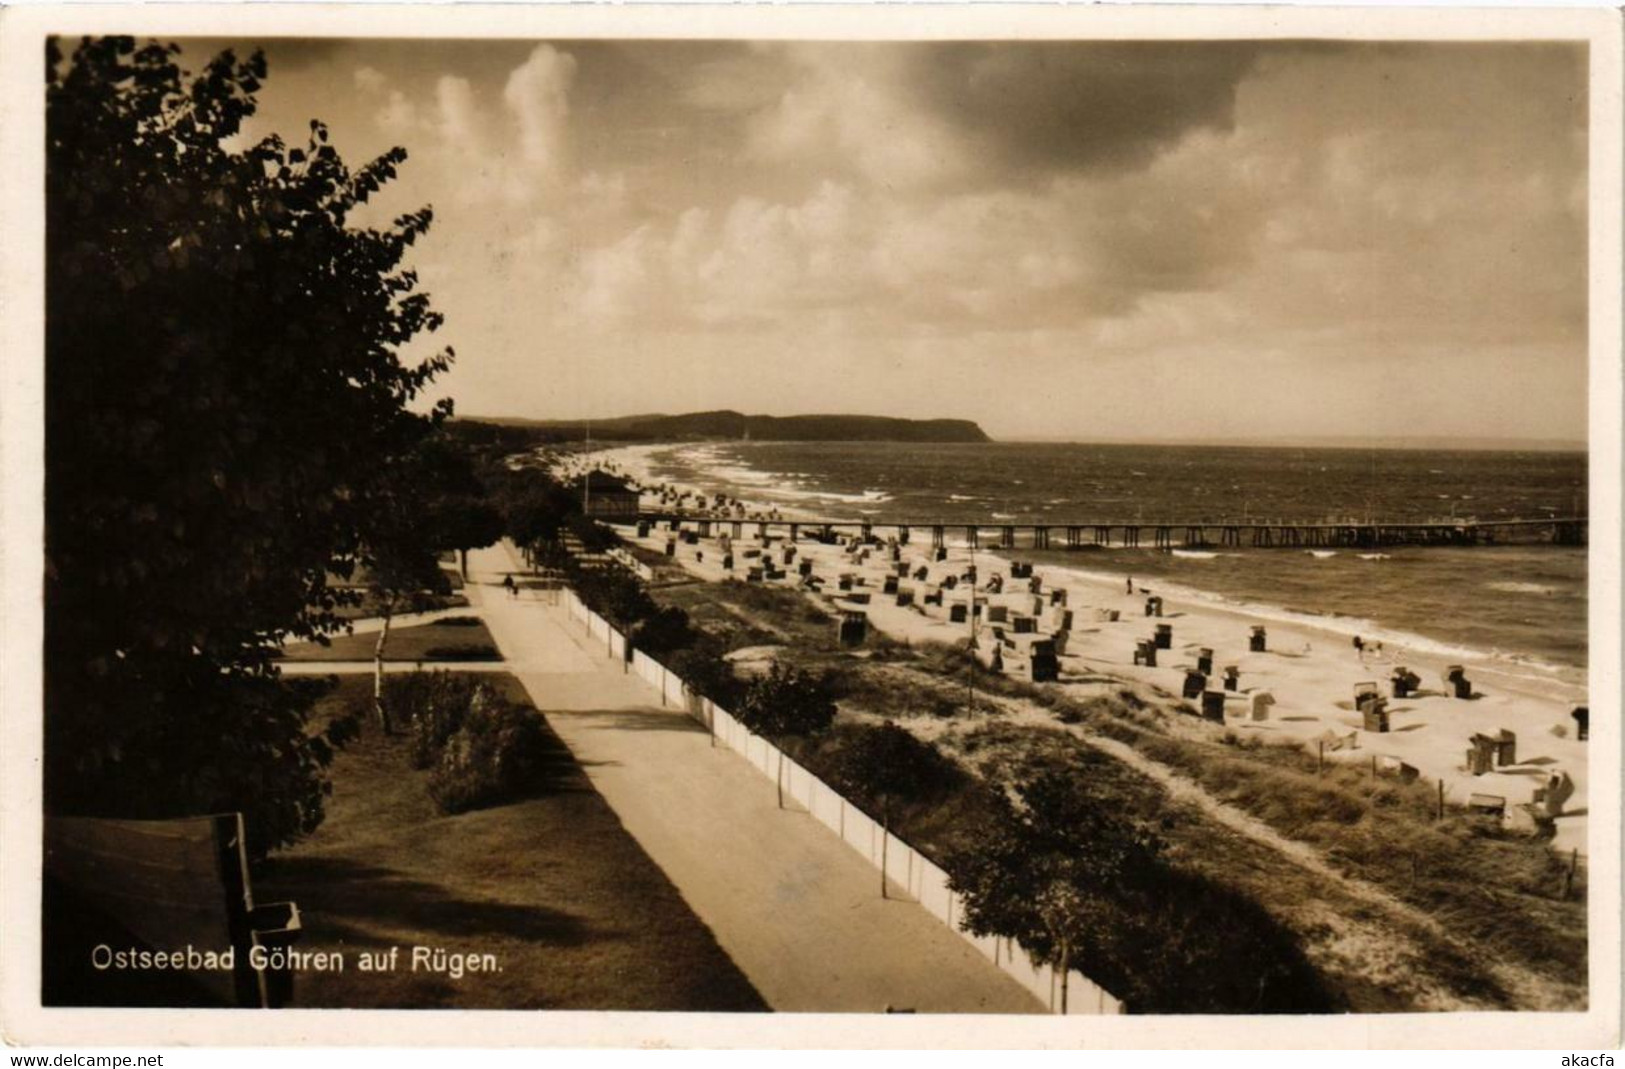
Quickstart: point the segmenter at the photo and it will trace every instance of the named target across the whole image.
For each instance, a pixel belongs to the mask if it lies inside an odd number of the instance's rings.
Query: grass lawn
[[[385,652],[385,661],[498,661],[503,658],[486,626],[473,617],[451,617],[429,623],[391,629]],[[334,636],[326,647],[313,643],[292,644],[283,651],[283,659],[289,661],[364,661],[372,659],[378,636],[374,633]]]
[[[662,872],[631,838],[559,740],[548,730],[555,759],[531,798],[451,817],[439,814],[426,791],[426,773],[411,769],[404,736],[385,737],[369,724],[365,736],[337,756],[326,822],[311,838],[271,858],[255,878],[255,893],[262,901],[294,900],[304,915],[301,951],[342,951],[344,972],[305,972],[296,977],[293,1007],[732,1011],[764,1011],[760,997]],[[452,974],[412,969],[411,952],[417,945],[468,955],[493,955],[500,971]],[[354,676],[323,701],[329,713],[368,697],[371,680]],[[364,972],[357,968],[361,951],[398,947],[401,955],[394,971]],[[489,677],[507,687],[513,700],[526,700],[516,680],[506,675]]]

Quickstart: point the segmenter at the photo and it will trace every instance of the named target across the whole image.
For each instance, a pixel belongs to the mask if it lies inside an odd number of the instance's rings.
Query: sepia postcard
[[[1620,1014],[1621,21],[1618,11],[992,6],[197,5],[19,7],[0,12],[5,661],[0,1026],[14,1044],[810,1047],[1618,1047]]]

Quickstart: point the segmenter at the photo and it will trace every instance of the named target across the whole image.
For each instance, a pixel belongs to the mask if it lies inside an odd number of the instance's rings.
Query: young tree
[[[834,786],[845,795],[868,799],[878,808],[883,830],[881,868],[881,897],[887,897],[887,842],[895,805],[917,803],[944,796],[961,778],[958,768],[933,745],[923,741],[889,719],[876,727],[864,727],[853,732],[835,753],[828,773]]]
[[[489,544],[501,536],[499,520],[481,498],[481,489],[468,459],[446,435],[438,433],[422,440],[411,452],[385,459],[377,475],[379,489],[365,518],[360,554],[367,569],[367,589],[383,621],[374,648],[374,713],[386,735],[394,730],[383,693],[383,665],[394,616],[402,611],[421,611],[433,606],[435,596],[449,592],[449,584],[439,565],[437,551]]]
[[[1082,953],[1094,948],[1111,913],[1103,907],[1111,889],[1120,883],[1139,884],[1154,865],[1159,842],[1111,812],[1109,800],[1090,797],[1074,774],[1049,770],[1017,789],[1020,806],[1005,801],[972,839],[973,845],[955,856],[949,866],[950,888],[964,896],[964,927],[976,935],[1012,938],[1038,959],[1055,967],[1062,977],[1061,1000],[1064,1013],[1071,964]]]
[[[321,635],[335,627],[339,595],[326,587],[325,574],[354,566],[380,492],[383,460],[409,452],[450,406],[419,416],[407,406],[452,360],[450,349],[416,363],[402,360],[403,347],[441,324],[402,258],[432,222],[428,208],[401,216],[387,230],[351,226],[350,214],[395,176],[407,153],[399,148],[352,172],[314,119],[302,146],[271,136],[236,147],[267,67],[264,58],[221,53],[194,78],[182,74],[177,46],[104,38],[83,40],[68,57],[51,44],[47,59],[46,340],[46,805],[53,811],[138,818],[242,809],[257,852],[307,833],[319,823],[332,740],[308,730],[311,693],[281,683],[272,657],[281,639]]]
[[[798,669],[783,662],[774,661],[768,672],[747,682],[739,696],[735,717],[753,734],[776,739],[822,735],[829,730],[838,711],[833,699],[834,691],[827,676]],[[783,807],[783,753],[781,748],[776,779],[779,806]]]

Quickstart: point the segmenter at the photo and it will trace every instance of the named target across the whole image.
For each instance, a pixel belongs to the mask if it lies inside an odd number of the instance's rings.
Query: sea
[[[961,444],[712,442],[639,448],[638,464],[649,478],[678,482],[794,514],[891,522],[1053,523],[1378,520],[1385,522],[1545,517],[1584,514],[1589,464],[1584,453],[1010,443]],[[1208,599],[1269,619],[1292,620],[1442,656],[1497,662],[1509,672],[1581,688],[1587,659],[1587,549],[1546,544],[1502,544],[1489,546],[1316,549],[1124,547],[1003,551],[1008,555],[1155,588],[1171,595]]]

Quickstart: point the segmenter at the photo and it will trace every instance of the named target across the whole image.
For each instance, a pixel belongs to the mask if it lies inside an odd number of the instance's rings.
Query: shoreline
[[[1122,584],[1132,570],[1119,558],[1123,571],[1089,566],[1095,553],[1140,553],[1149,567],[1145,577],[1168,594],[1270,625],[1321,630],[1328,640],[1350,642],[1357,635],[1367,641],[1406,651],[1417,659],[1471,664],[1504,679],[1510,687],[1561,688],[1575,704],[1586,704],[1589,694],[1589,666],[1523,652],[1482,648],[1362,617],[1236,597],[1155,573],[1156,560],[1170,552],[1115,544],[1069,552],[1056,546],[1043,550],[979,548],[976,555],[999,561],[1007,569],[1012,560],[1032,560],[1037,567],[1062,571],[1083,581],[1108,586]],[[687,448],[705,448],[709,443],[664,443],[609,446],[573,456],[615,465],[641,486],[662,485],[692,492],[713,493],[693,484],[653,474],[652,455]],[[751,499],[749,487],[729,492],[752,514],[773,512],[782,520],[827,518],[827,514],[797,506]],[[1173,549],[1174,557],[1205,557],[1238,553],[1234,551]],[[1330,551],[1284,548],[1252,552],[1320,555]],[[967,548],[963,538],[949,537],[946,544],[957,551]],[[828,494],[819,496],[850,502],[851,495]],[[1390,556],[1384,551],[1368,551],[1372,556]]]
[[[1065,588],[1074,619],[1057,686],[1087,690],[1114,681],[1159,693],[1173,704],[1200,647],[1214,650],[1210,689],[1219,687],[1219,669],[1234,664],[1241,672],[1239,689],[1226,695],[1227,730],[1308,745],[1327,741],[1327,760],[1362,762],[1379,757],[1407,763],[1429,781],[1440,780],[1451,803],[1464,804],[1472,793],[1504,797],[1508,810],[1525,803],[1554,771],[1569,774],[1575,789],[1564,815],[1557,818],[1554,849],[1587,851],[1587,744],[1577,740],[1569,710],[1584,702],[1582,684],[1552,672],[1534,676],[1513,672],[1493,654],[1422,643],[1402,646],[1384,637],[1385,655],[1358,655],[1340,621],[1224,603],[1217,595],[1154,578],[1151,585],[1165,601],[1161,619],[1144,616],[1145,590],[1138,578],[1131,596],[1122,575],[1048,561],[1055,551],[1032,564],[1044,590]],[[964,600],[964,585],[945,594],[943,607],[928,612],[918,604],[901,608],[879,593],[890,564],[883,547],[859,563],[840,546],[803,540],[796,544],[797,560],[809,559],[828,589],[812,595],[828,609],[861,609],[873,627],[901,641],[963,644],[969,627],[948,622],[947,605]],[[933,561],[929,545],[914,541],[899,550],[911,573],[902,586],[922,593],[974,560],[979,570],[977,602],[991,606],[1033,600],[1023,583],[1009,580],[1011,559],[1027,560],[1021,552],[976,549],[949,541],[944,562]],[[1424,678],[1419,694],[1389,701],[1390,732],[1366,732],[1353,700],[1356,685],[1373,681],[1386,696],[1390,672],[1401,663]],[[1504,729],[1517,736],[1518,763],[1474,776],[1466,770],[1464,755],[1473,734],[1494,735]],[[732,573],[722,570],[720,543],[715,535],[694,547],[680,544],[674,564],[710,583],[744,578],[746,559]],[[664,446],[627,447],[591,454],[645,485],[653,478],[647,454]],[[1157,668],[1133,664],[1135,641],[1149,637],[1155,623],[1173,627],[1172,648],[1161,650]],[[1439,687],[1448,664],[1463,664],[1478,696],[1467,702],[1445,696]],[[862,578],[870,602],[860,605],[841,598],[835,579],[843,573]],[[1263,722],[1247,718],[1252,694],[1266,689],[1278,702]],[[659,553],[668,532],[656,529],[643,539],[621,526],[625,539]],[[1247,650],[1249,628],[1266,626],[1269,649],[1261,654]],[[988,596],[980,586],[995,572],[1007,578],[1006,592]],[[1038,638],[1054,628],[1055,608],[1045,605],[1038,618]],[[744,554],[762,548],[750,530],[734,547]],[[978,626],[984,651],[990,646],[989,622]],[[920,566],[928,571],[925,583],[912,578]],[[1377,641],[1381,628],[1358,632]],[[1095,618],[1116,610],[1116,623]],[[693,490],[667,479],[653,482]]]

